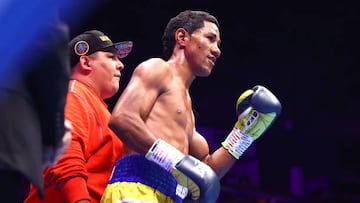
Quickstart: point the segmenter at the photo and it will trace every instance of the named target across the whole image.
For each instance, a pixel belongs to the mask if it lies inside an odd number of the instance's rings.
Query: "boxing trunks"
[[[117,161],[114,168],[108,184],[101,199],[101,203],[125,203],[129,202],[134,203],[181,203],[188,192],[186,188],[180,185],[178,185],[176,179],[171,174],[154,162],[148,160],[142,155],[129,155],[123,157]]]

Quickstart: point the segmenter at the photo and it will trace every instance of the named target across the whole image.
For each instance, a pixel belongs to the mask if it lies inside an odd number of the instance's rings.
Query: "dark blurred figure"
[[[69,38],[69,31],[68,26],[61,22],[55,9],[49,11],[51,15],[45,15],[41,22],[31,22],[32,18],[28,18],[28,28],[24,27],[22,32],[5,33],[10,29],[19,25],[10,22],[6,22],[6,18],[2,18],[1,23],[2,36],[5,36],[4,45],[2,52],[4,59],[1,63],[1,71],[6,73],[6,78],[2,73],[0,83],[0,196],[10,203],[22,202],[29,184],[32,183],[38,187],[40,195],[43,196],[42,168],[53,164],[66,148],[69,138],[71,125],[64,125],[64,108],[70,69],[67,45]],[[0,17],[20,17],[20,13],[16,13],[14,3],[4,2],[10,4],[6,12],[0,13]],[[13,49],[23,46],[23,51],[19,51],[15,61],[7,64],[6,57],[11,58],[11,50],[6,44],[13,43]],[[31,38],[24,44],[17,43],[29,35],[35,26],[38,33],[35,37]],[[13,42],[5,41],[8,35],[13,35]],[[23,15],[39,12],[38,10],[30,11]],[[64,143],[65,134],[68,140]],[[19,3],[18,7],[24,6]]]

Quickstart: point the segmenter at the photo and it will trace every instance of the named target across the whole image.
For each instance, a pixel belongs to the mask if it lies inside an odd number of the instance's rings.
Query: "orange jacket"
[[[83,199],[87,199],[94,203],[99,202],[107,184],[116,160],[122,156],[123,145],[120,140],[108,126],[108,122],[110,117],[110,113],[105,102],[97,95],[93,89],[78,81],[74,80],[70,80],[65,109],[65,118],[71,121],[73,127],[72,136],[72,140],[66,152],[62,155],[57,164],[44,170],[43,174],[45,189],[45,197],[44,201],[40,201],[37,189],[31,184],[29,195],[24,203],[44,202],[59,203],[72,203]]]

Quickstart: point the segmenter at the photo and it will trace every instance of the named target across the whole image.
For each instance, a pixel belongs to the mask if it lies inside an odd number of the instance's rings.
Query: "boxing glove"
[[[282,109],[281,104],[274,94],[265,87],[258,85],[253,88],[244,92],[238,99],[236,105],[236,111],[238,118],[233,129],[222,144],[223,147],[228,150],[231,155],[237,159],[242,155],[247,148],[251,145],[253,141],[259,138],[274,122],[279,115]]]
[[[147,159],[156,163],[171,173],[177,181],[179,185],[186,187],[190,193],[191,199],[196,200],[201,203],[210,203],[215,202],[219,195],[220,191],[220,181],[217,175],[209,166],[197,159],[189,155],[184,154],[171,145],[162,140],[158,139],[152,146],[147,153],[146,156]],[[185,198],[187,194],[184,194],[183,198]]]

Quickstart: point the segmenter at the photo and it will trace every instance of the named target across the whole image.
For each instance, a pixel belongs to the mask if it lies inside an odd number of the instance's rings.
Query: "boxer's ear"
[[[180,45],[180,48],[182,48],[186,45],[185,44],[188,34],[188,33],[184,28],[180,28],[178,29],[177,29],[175,33],[175,37],[176,43]]]

